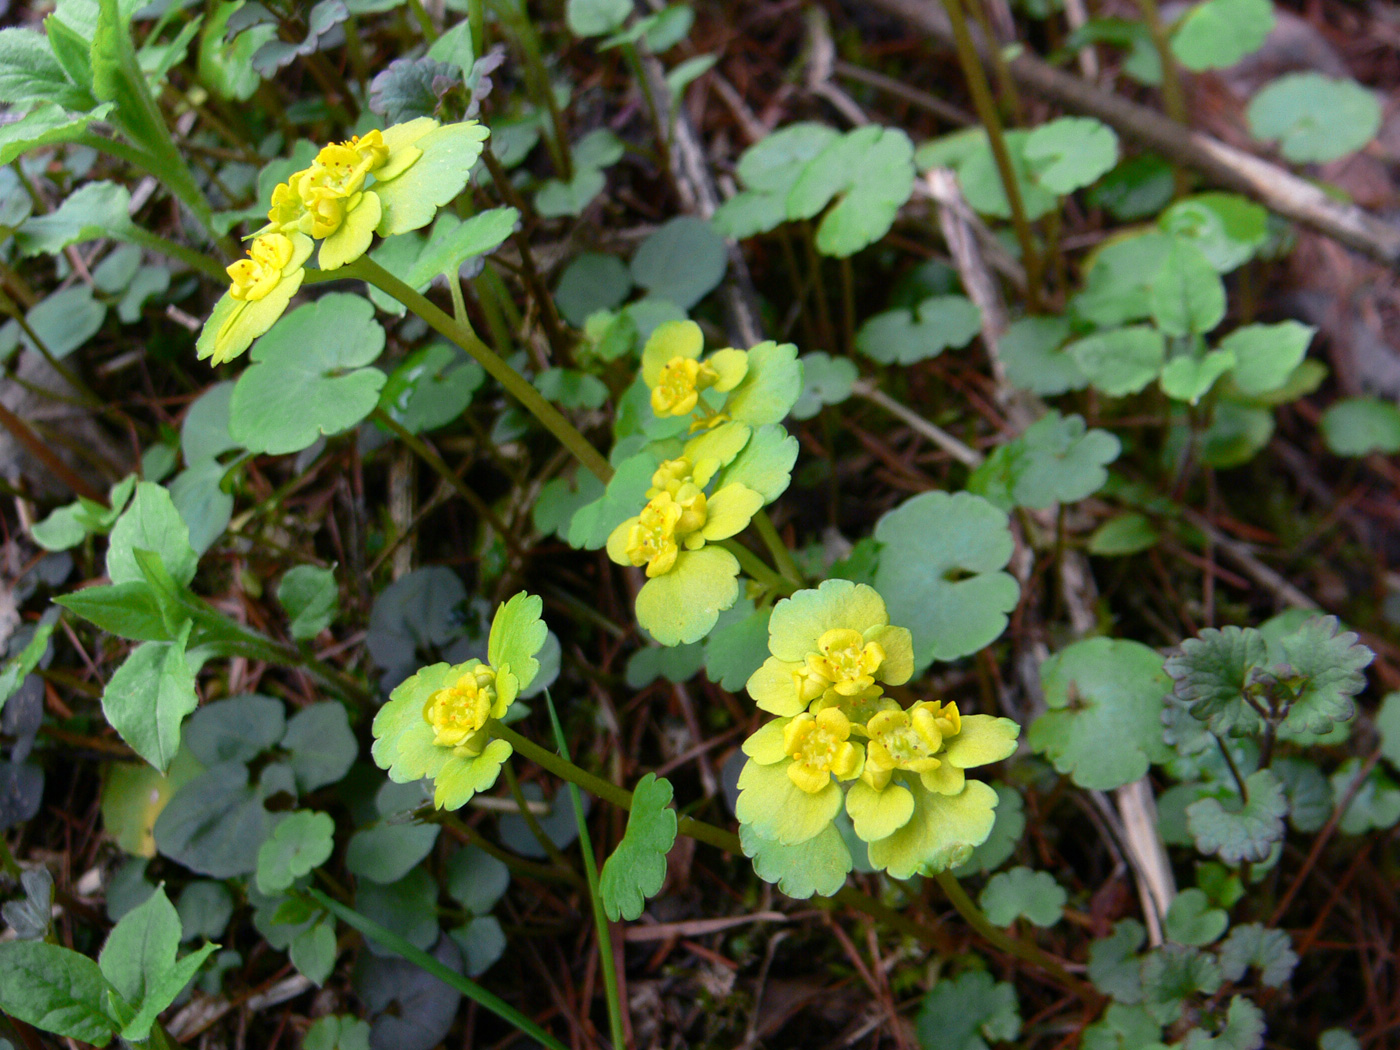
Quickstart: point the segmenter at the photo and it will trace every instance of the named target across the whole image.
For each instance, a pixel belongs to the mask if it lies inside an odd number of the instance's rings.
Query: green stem
[[[961,0],[942,0],[951,22],[959,62],[979,117],[985,127],[990,147],[1012,215],[1013,224],[1027,273],[1027,299],[1031,312],[1040,312],[1041,261],[1035,246],[1015,171],[1005,139],[1001,120],[967,23]]]
[[[795,584],[762,561],[763,560],[734,538],[718,541],[718,545],[729,551],[738,561],[742,569],[758,582],[784,596],[791,595],[801,584]]]
[[[0,835],[0,867],[17,885],[22,875],[22,870],[15,859],[4,837]]]
[[[531,808],[529,800],[525,797],[513,769],[509,764],[504,764],[503,771],[509,791],[516,805],[519,815],[540,847],[560,869],[573,871],[562,852],[545,831]]]
[[[1075,993],[1090,1001],[1097,1001],[1103,997],[1092,986],[1070,974],[1057,960],[1033,944],[1014,939],[992,923],[970,898],[956,877],[947,872],[940,872],[933,876],[953,906],[968,924],[986,940],[1006,953],[1042,969]]]
[[[219,281],[227,280],[226,269],[215,260],[195,250],[147,230],[139,225],[125,233],[126,238],[132,242],[184,263],[188,266]]]
[[[460,324],[422,295],[365,255],[335,272],[338,277],[356,277],[367,281],[401,302],[441,334],[461,347],[471,356],[554,435],[578,460],[601,480],[607,482],[612,477],[613,469],[606,459],[530,382],[487,346],[467,324]]]
[[[611,930],[604,908],[594,853],[578,786],[572,781],[567,781],[574,810],[597,936],[600,966],[602,973],[611,1036],[614,1050],[625,1050],[626,1044],[616,969],[611,940]],[[550,693],[546,690],[545,697],[557,746],[562,757],[571,762],[571,756]]]
[[[760,508],[753,519],[760,537],[769,551],[779,572],[798,588],[802,587],[805,581],[791,553],[779,534],[765,509]]]
[[[409,0],[409,6],[411,11],[418,23],[428,43],[432,44],[438,39],[439,34],[425,8],[420,0]],[[477,54],[481,53],[478,47]]]
[[[564,1046],[532,1020],[483,987],[452,970],[390,930],[335,900],[316,888],[311,887],[304,891],[319,904],[345,923],[446,984],[493,1013],[551,1050],[567,1050]]]

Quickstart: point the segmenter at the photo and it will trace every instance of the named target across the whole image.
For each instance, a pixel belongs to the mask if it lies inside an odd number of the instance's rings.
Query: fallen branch
[[[1071,74],[1061,71],[1024,51],[1007,64],[1014,79],[1065,107],[1096,117],[1128,136],[1180,163],[1191,166],[1216,183],[1251,196],[1276,213],[1308,227],[1389,266],[1400,263],[1400,228],[1384,221],[1358,207],[1337,202],[1313,184],[1266,160],[1175,122],[1159,112],[1103,90]],[[948,17],[936,0],[873,0],[873,4],[951,47],[955,38]],[[976,45],[985,58],[991,53],[981,35],[973,34]]]

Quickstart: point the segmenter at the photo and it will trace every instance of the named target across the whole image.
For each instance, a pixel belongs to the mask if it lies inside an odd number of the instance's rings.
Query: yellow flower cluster
[[[423,708],[423,715],[434,731],[433,744],[460,749],[465,755],[480,754],[480,747],[473,746],[473,738],[477,736],[492,716],[492,709],[497,700],[496,671],[488,665],[480,664],[465,670],[454,682],[432,693]]]

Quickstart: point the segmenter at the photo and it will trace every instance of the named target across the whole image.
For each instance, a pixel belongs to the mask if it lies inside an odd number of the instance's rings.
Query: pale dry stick
[[[398,536],[404,537],[404,542],[397,543],[391,559],[391,579],[396,581],[405,576],[412,570],[414,550],[408,531],[413,527],[415,495],[414,488],[415,462],[411,449],[401,447],[390,460],[388,508],[390,519]]]
[[[1391,266],[1400,263],[1400,228],[1358,207],[1336,201],[1318,187],[1275,164],[1175,122],[1159,112],[1116,95],[1057,69],[1024,51],[1007,63],[1013,77],[1045,98],[1094,117],[1173,160],[1197,169],[1214,183],[1249,195],[1274,212],[1315,230],[1371,258]],[[873,5],[907,22],[950,47],[954,38],[951,23],[937,0],[872,0]],[[991,54],[986,42],[973,33],[975,45],[985,55]]]
[[[630,943],[666,940],[673,938],[693,938],[708,935],[755,922],[768,922],[785,923],[790,921],[790,916],[776,911],[760,911],[749,914],[711,919],[637,925],[627,925],[622,938]]]
[[[807,89],[813,94],[825,100],[853,125],[859,127],[870,123],[869,119],[851,97],[832,83],[836,50],[831,34],[829,20],[824,10],[813,5],[804,12],[807,25],[808,59],[805,75]]]
[[[1001,293],[984,260],[970,222],[971,211],[951,170],[934,168],[927,176],[929,191],[939,205],[939,222],[965,289],[981,312],[984,341],[997,386],[997,401],[1004,409],[1012,429],[1020,432],[1045,413],[1042,403],[1009,384],[999,354],[999,341],[1008,321]],[[1150,782],[1144,777],[1115,791],[1116,815],[1101,796],[1094,802],[1120,842],[1133,871],[1152,945],[1162,943],[1161,921],[1175,893],[1175,883],[1163,843],[1156,832],[1157,814]],[[1074,635],[1085,636],[1098,625],[1094,609],[1097,590],[1088,561],[1080,551],[1065,550],[1060,557],[1059,586]],[[1030,643],[1037,661],[1021,665],[1025,690],[1041,707],[1038,666],[1050,653],[1042,638]],[[1044,531],[1053,535],[1057,526],[1053,511],[1031,512],[1031,517]],[[1020,582],[1025,586],[1032,561],[1027,557],[1018,563]]]
[[[1086,44],[1077,51],[1077,58],[1081,73],[1086,80],[1095,82],[1098,78],[1100,71],[1097,55],[1092,44]],[[1088,19],[1087,9],[1084,0],[1065,0],[1065,9],[1066,19],[1072,31],[1078,31],[1084,26]]]

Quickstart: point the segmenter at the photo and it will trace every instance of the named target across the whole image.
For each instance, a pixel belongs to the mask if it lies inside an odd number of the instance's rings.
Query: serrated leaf
[[[1352,79],[1331,79],[1319,72],[1291,73],[1272,81],[1253,97],[1246,112],[1251,133],[1260,140],[1279,140],[1279,150],[1286,159],[1295,163],[1323,163],[1334,160],[1360,149],[1375,137],[1381,126],[1382,111],[1376,96]]]
[[[1002,571],[1015,549],[1006,515],[984,499],[968,493],[929,492],[914,497],[878,520],[874,538],[882,544],[875,585],[887,602],[891,623],[908,625],[913,635],[916,666],[925,667],[933,660],[953,660],[977,651],[995,640],[1007,626],[1007,613],[1016,606],[1020,590],[1014,578]]]
[[[1125,919],[1116,923],[1110,936],[1094,940],[1090,947],[1087,974],[1091,982],[1102,992],[1122,1004],[1132,1005],[1143,1002],[1141,959],[1137,953],[1146,938],[1145,928],[1135,919]]]
[[[1007,982],[998,982],[986,971],[971,970],[953,978],[939,980],[924,997],[916,1023],[916,1031],[923,1050],[989,1050],[989,1044],[1015,1041],[1021,1032],[1021,1020],[1014,986]]]
[[[1283,727],[1296,732],[1326,733],[1334,723],[1348,721],[1354,716],[1353,696],[1365,688],[1366,681],[1362,670],[1374,660],[1374,652],[1359,643],[1355,632],[1340,632],[1337,617],[1329,616],[1310,619],[1297,631],[1283,638],[1280,646],[1294,676],[1304,679],[1305,683],[1289,709]]]
[[[422,117],[436,116],[445,96],[462,82],[458,67],[427,56],[396,59],[374,77],[370,84],[369,109],[382,115],[390,126]]]
[[[289,889],[297,879],[309,873],[329,858],[333,848],[334,823],[328,814],[306,810],[300,810],[288,815],[278,823],[269,839],[260,846],[257,858],[256,878],[259,892],[271,894]]]
[[[1184,1050],[1260,1050],[1266,1028],[1261,1010],[1248,999],[1238,995],[1231,998],[1224,1025],[1216,1035],[1212,1036],[1201,1029],[1194,1029],[1188,1033],[1182,1046]]]
[[[1032,748],[1050,758],[1058,771],[1069,774],[1076,784],[1089,789],[1110,790],[1143,777],[1150,763],[1163,761],[1170,755],[1163,740],[1161,724],[1162,701],[1170,686],[1160,654],[1140,643],[1099,637],[1078,642],[1049,658],[1041,667],[1041,679],[1048,711],[1033,722],[1028,738]]]
[[[1400,788],[1379,768],[1373,768],[1352,796],[1339,825],[1344,834],[1361,835],[1372,830],[1390,828],[1400,821]],[[1353,758],[1346,761],[1331,778],[1332,793],[1339,802],[1349,794],[1361,772],[1361,761]]]
[[[674,794],[670,782],[649,772],[641,778],[635,787],[625,835],[601,870],[599,886],[605,912],[613,922],[620,918],[630,921],[640,917],[647,899],[660,891],[666,876],[666,857],[676,838],[678,823],[675,811],[668,806]]]
[[[1256,923],[1252,923],[1234,927],[1220,949],[1219,956],[1222,971],[1226,979],[1238,984],[1250,966],[1259,969],[1261,983],[1268,987],[1279,988],[1287,983],[1298,961],[1298,957],[1291,947],[1291,941],[1287,932],[1279,929],[1271,929]]]
[[[888,232],[899,209],[912,193],[914,177],[913,145],[902,130],[869,125],[854,130],[828,144],[804,169],[787,196],[787,216],[791,219],[812,219],[836,198],[840,198],[823,217],[817,229],[816,246],[822,254],[845,258],[880,239]]]
[[[1244,691],[1255,668],[1263,664],[1267,656],[1267,646],[1263,635],[1255,629],[1228,626],[1222,629],[1207,628],[1201,631],[1200,636],[1183,642],[1178,653],[1167,658],[1164,671],[1173,679],[1175,695],[1187,704],[1192,715],[1203,721],[1208,721],[1215,732],[1226,733],[1237,724],[1253,722],[1258,716],[1244,702]]]
[[[1176,943],[1193,946],[1203,946],[1213,943],[1224,933],[1229,923],[1228,914],[1222,909],[1212,907],[1204,891],[1198,888],[1190,888],[1180,892],[1171,902],[1165,920],[1165,927],[1168,938]]]
[[[1083,418],[1076,416],[1064,417],[1052,410],[1013,440],[997,448],[969,479],[968,489],[987,498],[1008,511],[1015,505],[1044,510],[1058,503],[1072,503],[1094,494],[1107,480],[1106,465],[1116,459],[1122,447],[1119,439],[1108,431],[1097,429],[1087,430]]]
[[[1213,797],[1200,799],[1186,808],[1187,825],[1201,853],[1218,856],[1227,864],[1236,864],[1246,860],[1259,863],[1267,858],[1274,844],[1282,839],[1284,832],[1283,818],[1289,809],[1281,782],[1271,770],[1263,769],[1249,775],[1244,782],[1249,801],[1230,800],[1230,806]]]
[[[521,591],[498,608],[494,616],[488,640],[488,661],[496,670],[507,669],[515,676],[521,689],[527,688],[534,680],[540,668],[537,656],[544,645],[548,629],[541,617],[542,598]]]
[[[1211,995],[1221,986],[1222,978],[1220,968],[1212,957],[1193,947],[1167,944],[1150,953],[1143,961],[1141,971],[1145,1005],[1160,1024],[1172,1024],[1182,1015],[1185,1003],[1200,993]]]
[[[479,157],[488,134],[487,129],[474,120],[439,126],[414,143],[423,153],[406,171],[387,181],[374,183],[371,188],[382,204],[382,217],[375,231],[384,237],[418,229],[431,222],[438,209],[447,205],[462,192]]]
[[[1068,896],[1051,873],[1023,867],[1017,867],[993,876],[982,891],[979,902],[988,919],[996,925],[1006,927],[1022,916],[1038,927],[1050,927],[1060,921]]]
[[[300,451],[314,443],[322,435],[336,434],[356,424],[373,411],[386,378],[383,372],[367,366],[381,354],[385,341],[384,329],[374,319],[374,307],[368,300],[347,293],[331,293],[282,317],[251,349],[252,365],[239,377],[230,401],[230,429],[232,437],[248,449],[276,455]]]
[[[1169,1050],[1160,1040],[1161,1027],[1144,1007],[1110,1003],[1102,1019],[1084,1030],[1080,1050]]]
[[[755,874],[765,881],[777,885],[780,891],[792,898],[806,900],[814,895],[832,896],[842,888],[852,867],[852,857],[844,839],[835,825],[829,825],[813,837],[797,845],[786,845],[762,837],[748,824],[741,823],[739,829],[743,853],[753,860]]]

